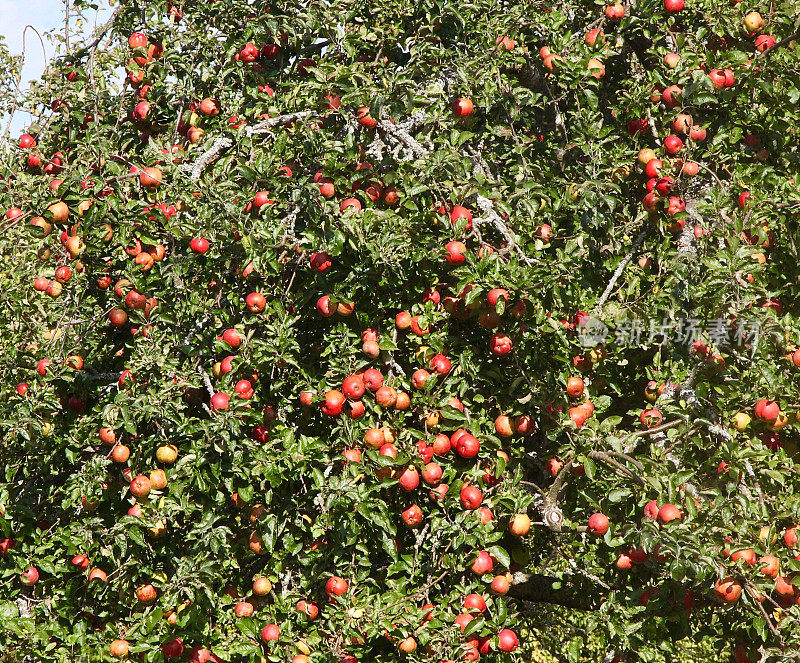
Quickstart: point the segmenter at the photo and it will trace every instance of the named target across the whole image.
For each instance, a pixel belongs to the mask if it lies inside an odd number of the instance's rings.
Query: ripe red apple
[[[513,342],[510,337],[502,333],[494,333],[490,340],[490,349],[492,353],[499,356],[503,356],[509,354],[511,351],[513,346]]]
[[[322,413],[329,416],[334,416],[338,415],[342,412],[346,398],[343,393],[337,390],[328,390],[324,396],[324,402],[321,408]]]
[[[133,110],[132,114],[134,119],[140,120],[144,120],[147,116],[149,112],[150,108],[150,103],[147,101],[141,101],[136,104]]]
[[[431,358],[429,363],[432,369],[439,375],[446,375],[451,369],[452,365],[450,359],[440,352]]]
[[[716,597],[722,601],[728,603],[732,603],[737,601],[741,595],[742,591],[742,586],[736,579],[728,577],[717,581],[714,586],[714,592]]]
[[[422,472],[421,475],[424,481],[430,485],[435,485],[439,483],[443,475],[442,467],[437,462],[428,462]],[[432,447],[430,451],[433,451]]]
[[[668,108],[674,108],[679,102],[678,96],[682,93],[682,88],[677,85],[671,85],[664,89],[662,93],[661,98]]]
[[[512,652],[516,650],[519,645],[519,640],[517,634],[513,631],[509,629],[502,629],[498,634],[498,648],[504,652]]]
[[[476,456],[480,449],[480,441],[473,435],[465,431],[462,435],[459,436],[455,443],[451,437],[451,444],[459,455],[465,458],[472,458]]]
[[[181,638],[173,638],[162,643],[161,648],[162,653],[166,659],[173,659],[180,658],[184,651],[184,646]]]
[[[673,521],[682,519],[682,513],[675,505],[669,504],[664,504],[658,511],[657,519],[659,523],[663,525]]]
[[[488,552],[482,550],[478,554],[476,558],[471,566],[471,570],[477,575],[481,576],[492,571],[494,565],[494,561]]]
[[[659,507],[656,501],[652,500],[645,505],[644,510],[644,514],[646,518],[657,519],[659,511]]]
[[[683,146],[683,142],[678,136],[672,135],[668,135],[664,140],[664,148],[667,153],[672,155],[677,154],[681,150]]]
[[[194,238],[190,241],[190,247],[193,252],[201,254],[205,254],[209,250],[210,246],[210,243],[207,239],[200,237]]]
[[[466,484],[463,484],[460,491],[460,500],[462,505],[465,509],[472,510],[477,509],[481,504],[483,500],[483,496],[482,492],[478,487]]]
[[[356,117],[359,124],[360,124],[366,128],[372,128],[378,125],[378,121],[371,116],[369,107],[365,106],[359,108],[356,113]]]
[[[341,213],[345,213],[348,209],[353,210],[356,214],[362,210],[362,204],[358,199],[354,198],[346,198],[340,205],[340,209]]]
[[[199,112],[205,115],[212,116],[217,116],[220,112],[220,107],[218,103],[215,99],[208,98],[204,98],[200,103],[198,107]]]
[[[690,130],[689,136],[693,141],[698,142],[705,140],[707,136],[707,131],[706,129],[696,125],[693,125]]]
[[[238,57],[241,61],[246,62],[254,62],[260,56],[260,52],[258,48],[254,43],[251,42],[246,44],[242,47],[238,53]]]
[[[210,403],[210,408],[214,411],[229,410],[229,405],[230,397],[228,394],[221,392],[216,392],[211,396]]]
[[[776,42],[775,38],[769,35],[758,35],[755,40],[755,48],[760,52],[764,52],[775,46]]]
[[[375,392],[383,386],[383,374],[378,369],[370,368],[363,372],[362,376],[363,382],[367,389],[373,392]]]
[[[304,614],[309,621],[314,620],[318,616],[319,610],[318,606],[313,602],[300,599],[296,606],[298,611]]]
[[[486,611],[487,605],[485,599],[480,594],[472,593],[466,596],[463,603],[464,607],[464,611],[470,613],[475,612],[482,613]]]
[[[756,563],[757,559],[756,552],[752,549],[743,549],[735,552],[731,555],[731,561],[736,562],[741,559],[748,565],[752,565]]]
[[[500,595],[504,595],[510,590],[511,584],[507,577],[504,575],[499,575],[494,577],[490,585],[490,589],[496,594]]]
[[[135,593],[136,599],[142,603],[151,603],[157,599],[158,593],[155,587],[151,584],[145,584],[136,588]]]
[[[775,555],[765,555],[760,559],[758,561],[758,570],[768,578],[777,578],[780,571],[780,562]]]
[[[586,67],[592,76],[599,79],[605,77],[605,66],[599,59],[595,58],[590,58],[587,63]]]
[[[595,46],[599,40],[602,44],[603,38],[603,33],[602,28],[594,28],[586,32],[585,39],[585,43],[591,47]]]
[[[474,108],[473,103],[469,98],[456,98],[452,104],[451,108],[454,116],[458,118],[470,116],[473,112]]]
[[[675,13],[679,12],[684,9],[684,0],[664,0],[664,7],[667,12],[671,13]]]
[[[430,327],[422,328],[421,323],[421,316],[416,315],[411,318],[410,324],[410,328],[413,333],[418,336],[422,336],[427,335],[430,331]]]
[[[344,379],[342,386],[342,391],[350,400],[357,400],[361,398],[365,392],[365,385],[361,375],[351,375]]]
[[[234,328],[229,328],[224,331],[221,337],[232,349],[237,349],[241,345],[242,339],[238,332]]]
[[[646,163],[645,170],[645,174],[650,178],[657,178],[661,176],[661,170],[664,164],[662,160],[657,158],[653,158]]]
[[[269,623],[262,628],[261,634],[261,638],[264,643],[268,642],[275,641],[279,640],[280,636],[280,631],[279,626],[273,623]]]
[[[348,582],[342,578],[337,576],[333,576],[328,579],[325,586],[325,590],[330,599],[337,596],[341,596],[347,592],[348,588]]]
[[[135,477],[130,483],[130,492],[138,499],[143,499],[147,497],[151,489],[151,481],[146,475],[140,474]]]
[[[34,585],[39,579],[39,570],[35,567],[32,566],[20,574],[20,580],[23,585],[30,586]]]
[[[609,21],[614,22],[620,21],[625,15],[625,9],[621,2],[615,2],[614,3],[607,5],[604,11],[606,17]]]
[[[447,254],[445,258],[448,264],[462,264],[466,259],[467,246],[463,242],[455,240],[447,243],[445,247]]]
[[[579,377],[570,377],[567,381],[566,390],[568,395],[573,398],[576,398],[582,395],[585,389],[585,385],[583,380]]]
[[[502,437],[512,437],[515,431],[512,420],[506,415],[501,414],[494,421],[495,430],[498,435]]]
[[[456,205],[452,209],[449,216],[450,216],[451,225],[456,225],[458,222],[463,220],[465,229],[471,231],[472,227],[473,216],[471,211],[467,208],[460,205]]]
[[[496,38],[495,42],[500,50],[513,51],[516,45],[514,40],[507,36],[503,35]]]
[[[640,420],[642,424],[649,428],[657,427],[662,421],[662,415],[658,409],[644,409],[640,415]]]
[[[420,507],[414,504],[410,506],[402,512],[401,516],[405,524],[410,528],[415,528],[423,521],[423,513]]]
[[[130,49],[146,48],[148,44],[148,40],[146,35],[141,32],[133,32],[129,37],[128,41]]]
[[[602,536],[609,530],[609,519],[604,513],[595,513],[590,516],[588,520],[588,529],[591,534],[595,536]]]
[[[777,402],[763,399],[760,399],[755,406],[754,411],[757,418],[763,421],[770,422],[774,422],[780,414],[780,407]]]
[[[163,180],[163,173],[158,167],[147,167],[140,170],[139,179],[141,185],[146,188],[156,188],[160,186]]]
[[[416,468],[412,466],[408,466],[398,475],[398,482],[405,491],[411,491],[418,487],[420,480],[419,473]]]

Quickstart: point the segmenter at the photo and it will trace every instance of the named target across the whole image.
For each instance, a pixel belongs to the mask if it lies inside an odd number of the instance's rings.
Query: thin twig
[[[116,19],[123,9],[123,5],[121,3],[113,12],[105,24],[100,29],[97,35],[90,43],[76,51],[76,56],[80,56],[83,52],[95,50],[102,40],[108,33],[111,29]]]

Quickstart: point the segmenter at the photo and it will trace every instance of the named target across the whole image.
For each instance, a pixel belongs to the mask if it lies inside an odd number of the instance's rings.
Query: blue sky
[[[44,54],[38,38],[32,30],[28,30],[25,37],[26,56],[21,85],[23,89],[28,88],[28,81],[38,78],[44,70],[45,62],[53,56],[56,48],[45,38],[45,33],[63,26],[64,14],[64,0],[0,0],[0,31],[12,53],[18,54],[22,52],[23,44],[23,34],[27,25],[31,25],[43,36],[45,49]],[[108,0],[101,0],[101,9],[97,17],[89,17],[88,24],[80,26],[89,35],[96,24],[102,23],[109,14]],[[30,119],[18,113],[13,120],[11,131],[12,138],[17,136]]]

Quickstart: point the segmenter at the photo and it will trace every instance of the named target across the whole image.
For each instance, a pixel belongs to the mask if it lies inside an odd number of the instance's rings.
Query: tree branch
[[[233,140],[228,137],[221,136],[216,138],[210,148],[203,153],[194,163],[181,165],[181,169],[189,173],[190,179],[197,182],[205,168],[221,151],[233,145]]]
[[[633,257],[636,252],[644,241],[650,230],[646,228],[640,232],[634,241],[629,251],[615,270],[611,278],[604,291],[601,295],[594,308],[594,312],[597,312],[606,302],[622,273]]]
[[[644,486],[645,482],[636,474],[632,471],[613,458],[608,453],[597,451],[593,451],[588,454],[589,457],[593,459],[600,460],[610,465],[636,481],[640,486]]]
[[[762,52],[758,53],[755,57],[759,59],[767,57],[770,53],[786,45],[800,36],[800,19],[795,25],[795,31],[791,35],[780,41],[775,43],[774,45]]]
[[[596,597],[589,594],[582,588],[567,586],[564,580],[540,574],[515,573],[508,596],[535,603],[545,603],[562,606],[578,610],[593,610],[600,604],[602,597]],[[557,584],[561,584],[560,589],[553,586]]]
[[[82,47],[76,51],[76,56],[80,56],[87,51],[91,51],[95,49],[112,28],[114,22],[121,12],[124,6],[121,3],[113,12],[105,24],[100,29],[96,37],[88,44]]]
[[[301,112],[290,113],[270,118],[260,123],[246,129],[246,134],[249,136],[257,135],[266,133],[270,133],[273,128],[277,126],[308,119],[318,114],[314,111],[299,111]]]
[[[522,250],[519,246],[514,236],[502,219],[497,213],[494,208],[491,200],[481,195],[477,195],[477,205],[483,216],[483,219],[475,218],[474,220],[480,223],[484,219],[493,225],[497,230],[505,239],[509,247],[514,250],[525,264],[530,266],[538,262],[537,259],[529,258]]]

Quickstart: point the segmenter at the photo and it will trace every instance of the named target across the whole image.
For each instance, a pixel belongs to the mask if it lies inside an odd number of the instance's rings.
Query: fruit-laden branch
[[[774,51],[788,44],[799,37],[800,37],[800,19],[798,19],[795,24],[793,33],[784,39],[774,44],[770,47],[759,53],[754,57],[758,58],[764,58]]]
[[[220,136],[215,139],[211,146],[192,163],[183,164],[182,169],[189,174],[191,181],[198,181],[204,169],[222,152],[234,144],[233,138],[226,136]],[[274,127],[306,119],[318,114],[313,111],[301,111],[271,118],[246,129],[246,134],[250,136],[270,133]]]

